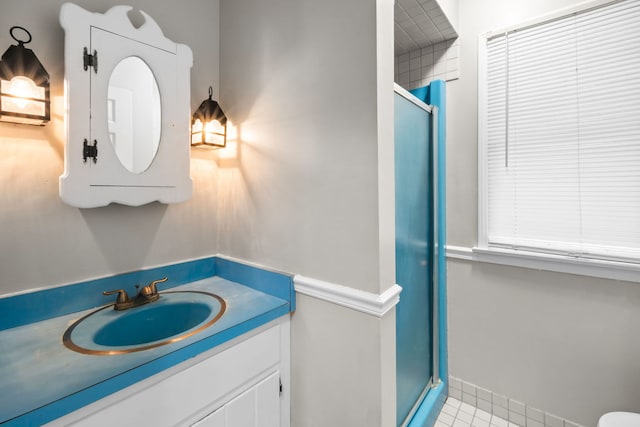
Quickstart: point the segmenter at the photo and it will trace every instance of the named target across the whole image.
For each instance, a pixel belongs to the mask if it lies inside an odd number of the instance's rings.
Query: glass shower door
[[[432,122],[430,112],[397,91],[394,98],[395,108],[395,143],[396,281],[403,289],[396,310],[397,425],[406,425],[431,385],[433,373],[432,307],[433,235],[432,182],[432,161],[430,146],[432,135]]]

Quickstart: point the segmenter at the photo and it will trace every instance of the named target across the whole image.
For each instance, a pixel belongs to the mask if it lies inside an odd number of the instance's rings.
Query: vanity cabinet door
[[[193,425],[193,427],[226,427],[225,407],[222,407],[207,416]]]
[[[265,379],[234,398],[222,407],[195,424],[194,427],[276,427],[280,426],[279,380],[280,376],[279,372],[276,372]]]
[[[98,28],[91,28],[91,49],[100,52],[114,51],[100,56],[100,73],[90,74],[91,111],[90,126],[90,140],[99,143],[99,159],[95,164],[91,161],[83,164],[90,187],[96,191],[112,191],[115,201],[123,188],[128,192],[131,186],[138,189],[175,188],[177,180],[171,171],[176,168],[175,145],[185,145],[184,135],[174,133],[175,123],[168,120],[161,123],[161,100],[163,109],[170,109],[167,98],[176,92],[176,78],[169,78],[163,73],[151,72],[169,64],[176,68],[176,54]],[[115,73],[115,69],[133,58],[138,61],[137,66],[122,68],[128,72]],[[190,173],[186,169],[182,175],[188,179]],[[164,136],[163,144],[159,144],[160,136]],[[112,77],[105,78],[102,73]]]

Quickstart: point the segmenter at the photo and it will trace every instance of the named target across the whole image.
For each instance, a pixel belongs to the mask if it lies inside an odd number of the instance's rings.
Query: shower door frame
[[[429,385],[419,397],[406,418],[400,426],[416,427],[433,426],[448,394],[447,334],[446,329],[446,263],[445,254],[446,228],[445,205],[445,116],[444,112],[445,102],[445,81],[435,80],[427,87],[417,89],[411,92],[394,83],[394,92],[430,114],[432,122],[432,157],[433,179],[432,188],[433,218],[431,231],[434,239],[433,252],[433,265],[431,276],[433,286],[432,303],[432,375]]]

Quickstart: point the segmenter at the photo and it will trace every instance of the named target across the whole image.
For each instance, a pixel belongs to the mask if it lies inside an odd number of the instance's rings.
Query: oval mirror
[[[138,57],[132,56],[121,60],[114,69],[109,79],[107,102],[108,129],[110,138],[119,160],[130,172],[137,173],[143,172],[149,168],[158,150],[161,131],[161,104],[158,86],[152,71],[146,63]]]

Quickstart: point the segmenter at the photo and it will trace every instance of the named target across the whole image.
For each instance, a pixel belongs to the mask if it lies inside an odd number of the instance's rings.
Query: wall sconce
[[[215,148],[224,148],[226,145],[227,119],[218,103],[212,99],[212,86],[209,89],[209,98],[203,101],[192,117],[191,146],[198,146],[202,145],[211,146]]]
[[[43,125],[50,120],[50,90],[49,75],[32,50],[23,46],[32,40],[31,34],[24,28],[14,25],[10,30],[10,35],[19,44],[10,46],[2,56],[0,62],[0,121],[34,125]],[[22,30],[28,35],[28,40],[19,40],[14,34],[14,30]]]

